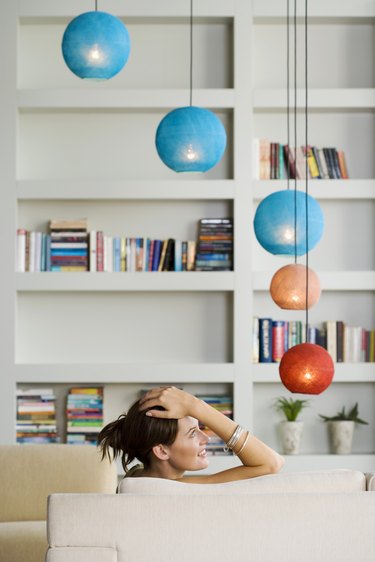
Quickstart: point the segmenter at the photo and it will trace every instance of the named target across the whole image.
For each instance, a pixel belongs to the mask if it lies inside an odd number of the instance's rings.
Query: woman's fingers
[[[168,392],[174,387],[161,387],[150,390],[146,393],[140,400],[141,411],[142,410],[150,406],[151,400],[157,401],[159,402],[152,405],[160,405],[164,406],[166,400],[168,396]]]
[[[174,418],[174,416],[171,416],[170,412],[169,412],[165,410],[154,410],[150,409],[152,410],[147,410],[145,413],[146,416],[153,417],[161,418],[166,419]]]

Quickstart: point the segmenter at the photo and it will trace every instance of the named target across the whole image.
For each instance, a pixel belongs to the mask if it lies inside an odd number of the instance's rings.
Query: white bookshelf
[[[74,384],[103,384],[105,389],[105,417],[108,422],[129,406],[143,386],[174,383],[196,393],[232,392],[236,419],[277,449],[277,419],[271,401],[283,392],[276,365],[251,364],[251,331],[253,315],[287,318],[287,314],[274,308],[267,289],[273,272],[285,262],[263,252],[252,235],[252,216],[260,198],[286,186],[286,182],[252,180],[251,157],[252,138],[261,136],[285,143],[285,74],[283,70],[284,7],[279,1],[201,0],[195,3],[194,103],[215,110],[228,132],[228,148],[222,162],[207,175],[177,176],[160,162],[153,146],[157,123],[169,109],[188,104],[189,2],[169,0],[106,1],[105,9],[124,19],[132,38],[132,53],[126,68],[109,83],[96,84],[81,82],[66,69],[60,53],[60,37],[70,18],[92,8],[92,1],[82,0],[79,6],[72,0],[21,0],[4,8],[0,43],[8,54],[1,97],[0,113],[6,134],[1,137],[0,159],[5,196],[0,210],[4,273],[0,293],[2,309],[1,369],[3,373],[1,443],[14,443],[15,386],[54,386],[62,404],[67,389]],[[319,273],[323,290],[322,302],[311,313],[312,324],[333,318],[375,326],[375,245],[373,234],[375,203],[375,167],[372,161],[375,100],[375,79],[364,64],[353,67],[350,56],[370,62],[375,8],[364,0],[311,2],[311,143],[343,147],[349,162],[350,181],[310,181],[310,193],[321,201],[327,224],[325,240],[311,255],[311,266]],[[198,219],[207,216],[234,216],[235,229],[235,272],[91,274],[14,273],[14,234],[17,227],[44,230],[50,217],[67,218],[87,216],[90,229],[101,229],[111,234],[194,239]],[[305,450],[301,456],[287,458],[286,471],[342,467],[369,470],[375,461],[375,367],[371,364],[338,364],[333,385],[324,395],[315,398],[306,420]],[[346,458],[329,455],[325,429],[315,413],[332,413],[354,399],[360,402],[360,414],[371,423],[356,433],[356,453]],[[221,456],[211,459],[211,470],[221,470],[239,462],[233,457]],[[299,110],[303,104],[303,89],[298,90]],[[323,70],[320,59],[330,45]],[[341,48],[349,43],[353,56]]]

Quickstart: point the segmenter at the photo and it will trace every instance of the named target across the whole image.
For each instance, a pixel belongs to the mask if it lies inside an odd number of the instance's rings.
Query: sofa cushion
[[[161,478],[133,477],[125,478],[121,481],[118,489],[119,493],[148,494],[210,494],[214,493],[225,494],[277,493],[294,492],[354,492],[366,490],[366,481],[365,476],[361,471],[343,470],[310,471],[267,475],[243,480],[217,484],[206,484],[202,485],[191,483],[178,482]]]
[[[46,521],[18,521],[10,522],[0,523],[0,560],[6,562],[43,562],[48,547],[46,531]]]

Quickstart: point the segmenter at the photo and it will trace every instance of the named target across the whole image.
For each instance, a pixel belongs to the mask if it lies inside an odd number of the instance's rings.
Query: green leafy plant
[[[368,422],[365,421],[358,417],[358,403],[356,403],[354,407],[348,412],[345,411],[345,406],[335,415],[330,417],[319,414],[320,418],[325,422],[334,421],[352,421],[356,423],[368,425]]]
[[[287,421],[296,421],[298,416],[303,409],[308,406],[309,401],[307,400],[296,399],[290,398],[290,399],[283,397],[278,397],[275,402],[275,408],[284,414]]]

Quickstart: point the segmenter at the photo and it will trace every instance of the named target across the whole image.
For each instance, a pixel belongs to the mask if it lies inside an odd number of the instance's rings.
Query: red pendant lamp
[[[302,343],[291,348],[283,355],[279,367],[279,371],[282,382],[287,389],[292,393],[311,394],[319,394],[326,390],[333,380],[334,372],[334,363],[329,353],[321,346],[309,343]]]
[[[291,348],[283,355],[279,367],[280,378],[285,387],[292,393],[309,394],[319,394],[326,390],[332,382],[334,374],[334,363],[329,353],[322,347],[308,342],[309,325],[308,316],[308,310],[310,306],[310,301],[320,297],[320,285],[316,285],[316,280],[308,266],[310,252],[306,251],[306,267],[304,268],[305,280],[299,283],[305,290],[305,296],[302,308],[306,309],[306,330],[305,343],[299,344]],[[308,91],[307,68],[307,0],[305,0],[305,144],[306,150],[308,145]],[[305,185],[306,197],[306,217],[308,217],[308,166],[306,157],[305,165],[306,177]],[[284,275],[282,267],[275,275],[273,280],[275,288],[278,284],[278,279]],[[296,264],[291,268],[296,278],[301,274],[301,267]],[[308,220],[306,220],[306,240],[308,240]],[[296,34],[296,0],[294,17]],[[287,266],[288,274],[292,271]],[[293,301],[293,290],[291,293]]]

